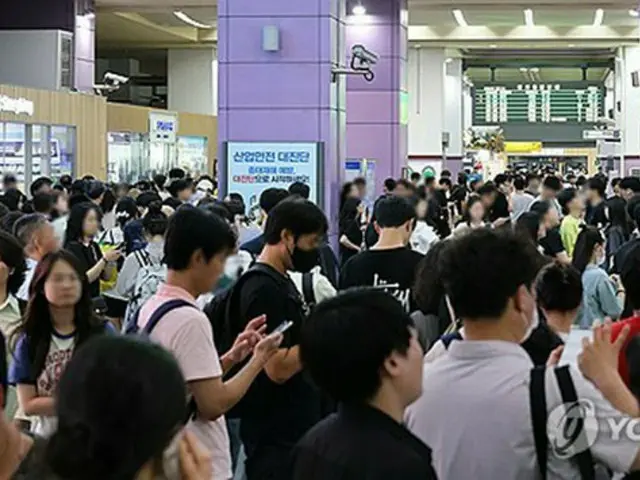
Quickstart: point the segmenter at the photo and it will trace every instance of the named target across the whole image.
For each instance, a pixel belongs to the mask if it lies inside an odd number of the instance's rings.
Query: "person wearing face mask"
[[[606,256],[605,240],[599,230],[594,227],[583,227],[577,239],[572,264],[581,273],[584,291],[582,308],[578,316],[578,323],[583,328],[590,328],[594,321],[606,318],[617,319],[621,316],[624,304],[625,292],[618,276],[609,277],[605,271],[600,267],[605,262]]]
[[[290,455],[295,443],[323,417],[323,398],[304,373],[299,354],[300,331],[306,316],[303,299],[287,272],[307,272],[317,264],[319,246],[328,228],[328,222],[322,210],[310,201],[301,199],[287,199],[280,202],[270,211],[264,230],[265,245],[253,268],[261,270],[245,278],[237,287],[237,314],[233,315],[232,335],[242,330],[251,319],[266,314],[266,331],[271,332],[285,322],[292,322],[277,353],[269,360],[245,396],[227,417],[241,420],[241,438],[247,457],[245,468],[248,480],[287,478]]]
[[[462,320],[466,340],[453,342],[444,356],[423,370],[423,392],[420,398],[407,409],[404,420],[409,430],[433,450],[433,467],[439,479],[528,479],[541,478],[570,479],[595,477],[582,475],[574,454],[587,450],[592,469],[594,458],[617,473],[640,469],[640,447],[635,439],[614,435],[613,424],[604,420],[613,417],[625,423],[639,414],[638,404],[616,371],[617,355],[622,342],[610,342],[611,324],[595,330],[593,343],[586,340],[579,372],[571,366],[555,367],[561,350],[555,350],[547,367],[536,368],[528,355],[519,345],[533,324],[536,301],[533,287],[538,268],[538,255],[532,243],[507,230],[498,231],[483,229],[450,241],[443,254],[441,269],[442,280],[453,309]],[[566,438],[570,424],[551,421],[554,409],[565,402],[560,387],[567,397],[565,387],[574,388],[577,399],[589,401],[599,433],[589,437],[589,449],[577,450],[581,445]],[[555,437],[547,438],[547,427],[559,427]],[[559,452],[557,446],[561,443],[574,447]],[[542,412],[550,421],[538,416]]]
[[[416,220],[416,210],[409,200],[396,196],[389,196],[378,201],[375,208],[375,228],[379,235],[378,242],[370,249],[360,253],[350,259],[342,268],[340,280],[340,290],[360,286],[370,286],[384,290],[393,295],[404,306],[406,313],[412,313],[418,309],[412,294],[412,290],[418,265],[424,256],[409,247],[409,242],[413,232]]]

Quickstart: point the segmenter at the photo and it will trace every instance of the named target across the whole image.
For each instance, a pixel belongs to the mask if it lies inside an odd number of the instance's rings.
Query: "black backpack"
[[[227,288],[220,292],[215,294],[214,298],[204,307],[203,311],[207,316],[213,328],[214,340],[217,350],[221,355],[228,351],[232,346],[238,334],[244,330],[246,323],[239,315],[239,295],[245,282],[252,277],[259,275],[266,275],[279,285],[283,285],[283,279],[281,275],[271,268],[263,264],[255,263]],[[302,305],[302,300],[299,295],[293,300]]]

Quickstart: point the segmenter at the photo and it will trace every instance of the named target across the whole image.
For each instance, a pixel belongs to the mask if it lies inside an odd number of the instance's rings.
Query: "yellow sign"
[[[542,142],[505,142],[505,151],[508,153],[534,153],[542,151]]]

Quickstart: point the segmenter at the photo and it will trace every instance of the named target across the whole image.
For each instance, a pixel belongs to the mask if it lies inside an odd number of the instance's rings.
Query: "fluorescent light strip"
[[[195,20],[183,12],[181,11],[173,11],[174,15],[179,19],[185,23],[197,28],[204,29],[212,29],[215,28],[211,25],[201,23]]]
[[[455,19],[459,26],[463,27],[467,27],[469,25],[468,24],[464,16],[464,15],[460,9],[454,9],[452,12]]]
[[[604,17],[604,11],[601,7],[595,10],[593,25],[595,27],[603,26],[602,25]]]
[[[532,9],[525,9],[524,12],[525,25],[531,27],[535,26],[534,18]]]

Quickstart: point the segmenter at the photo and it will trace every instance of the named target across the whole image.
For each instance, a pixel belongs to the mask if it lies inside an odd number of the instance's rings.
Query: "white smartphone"
[[[274,331],[270,333],[272,334],[277,334],[286,332],[295,323],[292,321],[284,321],[284,322],[274,329]]]

